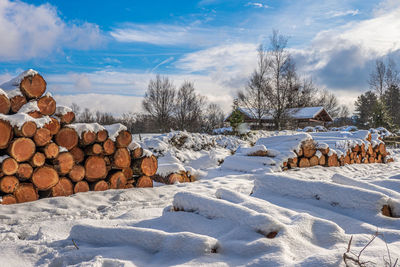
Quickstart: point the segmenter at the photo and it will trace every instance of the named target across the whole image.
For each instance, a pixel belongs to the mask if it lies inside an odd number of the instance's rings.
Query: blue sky
[[[289,47],[296,60],[298,69],[303,75],[312,77],[319,87],[328,89],[336,93],[343,103],[350,105],[358,94],[369,89],[366,81],[376,58],[384,58],[389,54],[396,58],[400,49],[400,2],[392,0],[375,1],[369,0],[323,0],[319,1],[303,0],[230,1],[224,0],[178,1],[43,1],[18,1],[0,0],[0,35],[4,37],[0,43],[0,83],[25,69],[34,68],[41,72],[49,83],[48,87],[57,97],[58,102],[67,105],[73,102],[95,109],[117,113],[141,110],[140,103],[149,79],[158,73],[170,76],[178,87],[184,80],[194,81],[198,91],[211,101],[221,104],[227,112],[236,93],[242,88],[256,63],[256,48],[258,44],[267,42],[272,30],[276,29],[289,37]]]

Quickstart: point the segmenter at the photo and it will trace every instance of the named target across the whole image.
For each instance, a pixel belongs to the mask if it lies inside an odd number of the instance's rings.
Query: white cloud
[[[350,16],[355,16],[361,13],[359,11],[358,9],[354,9],[356,10],[339,11],[331,11],[327,13],[327,15],[329,18],[333,18],[345,16],[352,15]]]
[[[250,6],[258,8],[269,8],[269,6],[265,4],[257,2],[249,2],[245,5],[248,6]]]
[[[0,36],[2,37],[0,43],[0,60],[25,60],[33,58],[46,56],[50,53],[63,48],[67,48],[88,49],[98,45],[102,40],[101,34],[98,26],[90,23],[84,23],[80,25],[74,24],[69,25],[58,16],[57,11],[54,7],[48,4],[37,6],[18,1],[12,2],[8,0],[0,0]]]

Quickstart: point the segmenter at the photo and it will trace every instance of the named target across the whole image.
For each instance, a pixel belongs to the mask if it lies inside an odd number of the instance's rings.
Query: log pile
[[[157,160],[155,156],[136,146],[131,146],[132,136],[123,125],[119,124],[104,127],[96,123],[90,124],[73,123],[76,115],[67,107],[56,106],[56,101],[49,93],[45,94],[46,90],[46,82],[41,75],[30,69],[11,81],[0,86],[0,115],[0,195],[2,199],[1,204],[10,204],[26,202],[48,197],[67,196],[75,193],[92,191],[101,191],[109,189],[121,189],[137,187],[153,187],[153,182],[151,177],[155,175],[157,170]]]

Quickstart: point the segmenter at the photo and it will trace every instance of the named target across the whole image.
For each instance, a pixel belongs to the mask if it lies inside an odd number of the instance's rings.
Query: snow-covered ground
[[[382,205],[389,205],[395,215],[400,215],[400,150],[389,150],[396,162],[387,164],[366,164],[327,168],[318,166],[310,168],[268,173],[243,173],[219,167],[221,161],[239,147],[254,144],[259,137],[276,135],[281,133],[263,133],[246,141],[239,140],[232,137],[214,137],[188,136],[183,143],[171,142],[175,134],[142,136],[141,145],[153,151],[158,150],[161,163],[177,159],[177,164],[198,173],[198,182],[170,185],[157,184],[155,188],[119,190],[82,193],[67,197],[44,199],[34,202],[0,207],[0,266],[214,266],[343,266],[343,254],[347,249],[349,240],[353,235],[351,251],[357,254],[378,230],[380,235],[362,253],[361,260],[374,262],[376,266],[384,266],[384,260],[389,261],[388,250],[393,264],[400,255],[400,219],[382,216],[381,211]]]

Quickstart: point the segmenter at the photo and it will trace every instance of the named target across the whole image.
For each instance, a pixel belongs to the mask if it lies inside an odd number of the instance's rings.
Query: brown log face
[[[41,114],[44,115],[50,116],[54,114],[56,109],[56,102],[53,97],[49,96],[44,96],[37,100],[37,104]]]
[[[78,135],[76,131],[74,129],[65,127],[61,129],[60,130],[56,135],[55,138],[55,142],[60,146],[64,147],[69,150],[70,150],[76,146],[77,146],[78,142]]]
[[[316,147],[314,141],[310,140],[303,142],[302,146],[303,152],[304,157],[309,158],[310,158],[315,155],[316,151]]]
[[[146,176],[141,176],[136,182],[136,187],[140,188],[144,188],[153,187],[153,181],[150,177]]]
[[[87,132],[83,132],[81,138],[80,143],[85,146],[88,145],[90,145],[94,143],[96,139],[96,134],[93,132],[89,131]]]
[[[309,160],[311,168],[313,166],[317,166],[319,164],[319,160],[317,156],[313,155],[315,156],[312,156]]]
[[[45,163],[46,156],[42,153],[40,152],[36,152],[32,158],[31,157],[30,163],[31,163],[33,167],[40,167],[44,165]]]
[[[54,167],[59,174],[61,175],[65,175],[69,173],[72,169],[74,165],[74,160],[72,154],[68,152],[61,152],[54,161]]]
[[[33,138],[36,145],[40,147],[48,144],[51,142],[52,136],[50,130],[49,130],[45,128],[41,128],[37,130]]]
[[[17,161],[15,159],[11,158],[7,158],[3,160],[1,167],[2,171],[4,174],[5,175],[13,175],[17,172],[19,165]]]
[[[25,96],[24,96],[19,95],[15,96],[10,99],[11,107],[11,112],[16,113],[21,109],[21,107],[27,103]]]
[[[345,156],[344,159],[344,164],[350,164],[351,162],[351,160],[349,156]]]
[[[72,183],[68,178],[63,177],[61,178],[60,178],[58,183],[53,187],[51,189],[51,195],[54,197],[65,196],[69,196],[73,194],[74,192],[74,187]]]
[[[75,119],[75,113],[73,112],[67,112],[67,113],[63,115],[60,118],[59,116],[61,124],[68,124],[72,123]]]
[[[32,117],[33,118],[38,119],[43,117],[43,115],[38,111],[30,111],[32,112],[28,112],[28,115]]]
[[[14,176],[5,176],[1,178],[0,179],[0,191],[4,192],[9,194],[14,192],[18,186],[19,184],[19,180]]]
[[[44,167],[40,167],[35,170],[32,176],[32,181],[35,186],[40,190],[44,191],[49,189],[56,185],[59,181],[59,177],[57,172],[54,168],[47,166],[42,166]]]
[[[107,139],[103,144],[103,148],[105,155],[111,155],[115,153],[115,148],[116,150],[115,144],[111,139]]]
[[[109,181],[108,179],[110,189],[124,189],[125,186],[127,182],[127,180],[123,172],[119,171],[110,176]]]
[[[143,158],[141,166],[143,174],[146,176],[152,176],[156,174],[158,166],[158,163],[156,157],[152,155],[151,157],[147,157]]]
[[[143,153],[143,149],[140,147],[139,147],[135,148],[135,149],[131,151],[132,158],[134,159],[138,159],[142,157]]]
[[[301,158],[299,163],[299,167],[301,168],[310,167],[310,162],[308,158]]]
[[[69,175],[69,178],[74,182],[78,182],[84,179],[85,175],[85,168],[83,166],[79,165],[74,165],[68,175]]]
[[[96,142],[102,143],[108,139],[108,132],[106,130],[102,130],[98,132],[97,131],[96,138]]]
[[[171,173],[173,174],[169,174],[166,178],[166,180],[165,178],[167,184],[174,184],[180,182],[178,183],[182,183],[184,182],[184,178],[181,174],[177,173]]]
[[[36,75],[26,77],[21,81],[20,85],[20,89],[23,94],[29,99],[38,98],[42,96],[46,90],[46,82],[40,74],[36,74]]]
[[[122,171],[127,179],[131,179],[133,176],[133,172],[132,168],[128,167],[127,168],[123,168]]]
[[[327,156],[323,155],[319,158],[319,165],[321,166],[325,166],[326,164],[326,157]]]
[[[78,147],[74,147],[74,148],[70,150],[70,152],[72,155],[74,159],[75,163],[79,164],[80,163],[84,161],[84,157],[85,157],[83,150]]]
[[[6,95],[0,94],[0,113],[3,114],[8,114],[10,110],[11,106],[11,103],[9,99]]]
[[[5,205],[16,204],[17,202],[17,200],[14,195],[6,195],[2,197],[1,204]]]
[[[88,192],[90,188],[89,189],[89,184],[85,181],[80,181],[76,183],[74,187],[74,193],[87,192]]]
[[[335,154],[334,154],[328,157],[328,166],[331,167],[335,167],[340,165],[338,159],[337,155]]]
[[[25,202],[34,201],[38,199],[38,195],[37,191],[33,185],[34,184],[28,183],[24,183],[20,184],[16,190],[15,189],[14,195],[16,198],[18,203],[23,203]]]
[[[32,121],[26,121],[19,129],[16,125],[14,128],[14,132],[16,136],[23,137],[33,137],[35,134],[37,130],[37,124]]]
[[[52,142],[48,144],[43,148],[43,150],[44,154],[47,159],[54,159],[58,157],[59,153],[60,150],[58,145]]]
[[[61,127],[60,122],[55,118],[51,117],[51,122],[48,123],[43,127],[49,130],[51,135],[56,135],[59,131]]]
[[[96,180],[105,178],[107,174],[107,169],[105,159],[99,156],[89,156],[85,163],[85,176],[88,181],[94,181]]]
[[[34,143],[31,139],[22,137],[24,138],[18,138],[14,140],[11,144],[9,148],[9,154],[18,162],[23,162],[28,160],[34,155],[36,148],[35,144]]]
[[[129,145],[132,141],[132,135],[128,131],[124,130],[120,132],[116,139],[116,146],[120,148],[121,147],[128,147]]]
[[[101,181],[98,181],[94,183],[92,183],[90,187],[92,191],[104,191],[109,189],[109,186],[107,182],[103,180],[99,180]]]
[[[23,181],[27,180],[31,178],[33,173],[33,168],[30,164],[26,163],[20,163],[17,172],[17,177],[22,181]]]
[[[131,162],[131,158],[128,149],[124,148],[118,148],[115,153],[113,159],[114,159],[113,164],[114,162],[114,166],[113,167],[119,168],[121,169],[129,167]]]
[[[9,122],[1,120],[0,121],[0,149],[4,149],[7,148],[13,136],[13,129]]]
[[[98,144],[94,144],[90,146],[88,146],[85,150],[85,154],[88,155],[99,155],[103,153],[103,149],[102,145]]]

